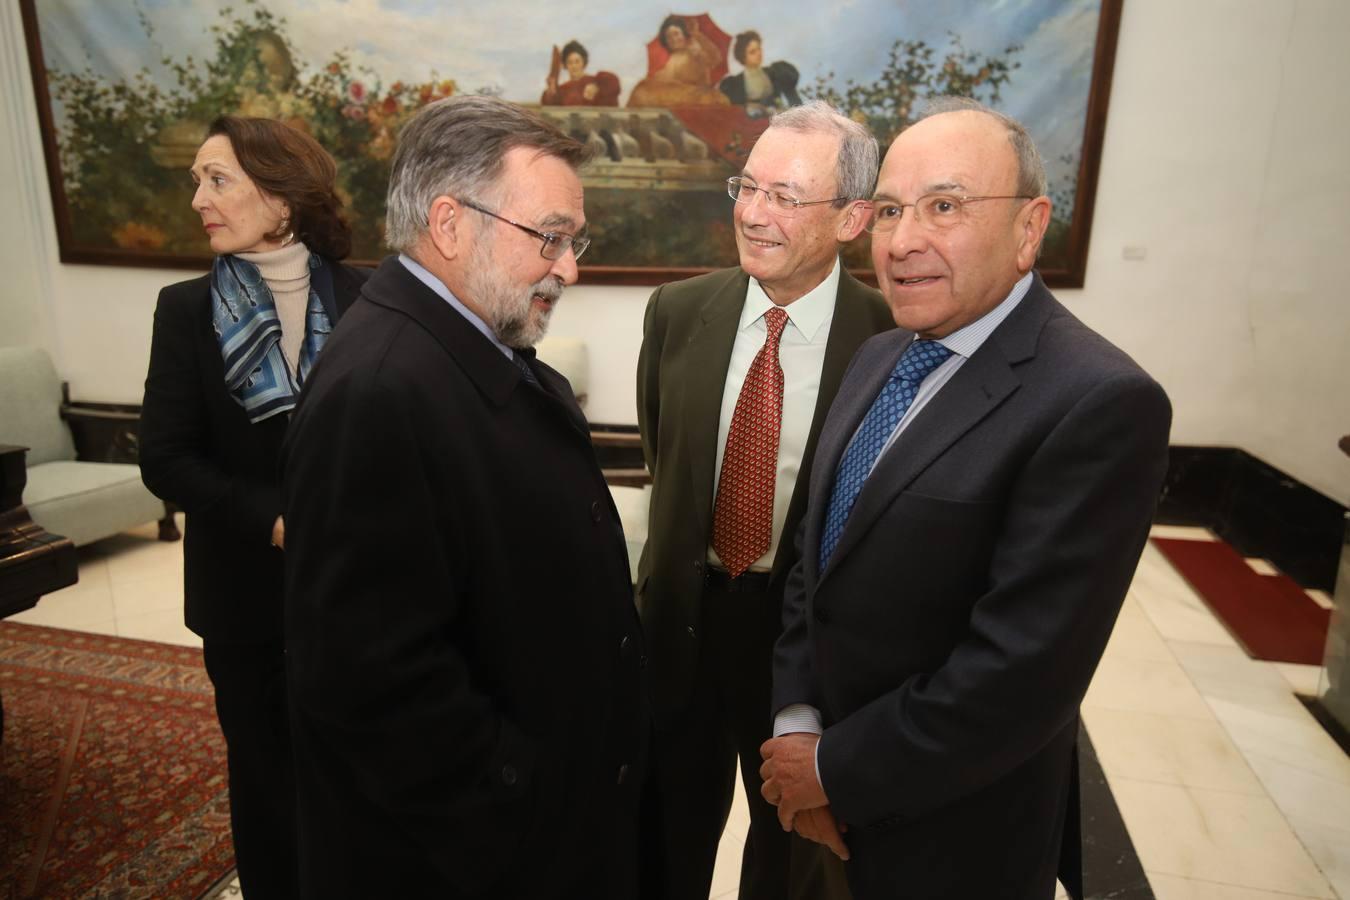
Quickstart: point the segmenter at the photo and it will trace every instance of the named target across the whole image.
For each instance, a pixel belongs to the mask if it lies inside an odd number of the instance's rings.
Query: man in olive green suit
[[[798,557],[792,540],[805,505],[807,478],[818,432],[853,352],[868,338],[895,325],[879,293],[850,277],[839,261],[839,247],[861,233],[877,171],[877,144],[867,130],[820,102],[781,112],[756,144],[741,175],[729,180],[740,266],[660,287],[648,302],[638,372],[638,415],[646,462],[653,476],[648,540],[639,567],[637,600],[647,639],[656,724],[643,827],[645,897],[663,900],[706,900],[718,844],[731,805],[738,758],[751,816],[741,868],[741,900],[848,897],[840,865],[820,848],[782,830],[773,809],[760,795],[760,745],[771,737],[771,651],[781,629],[781,604],[786,574]]]

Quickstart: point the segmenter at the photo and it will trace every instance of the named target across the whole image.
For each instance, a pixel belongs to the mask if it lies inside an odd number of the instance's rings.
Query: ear
[[[872,206],[870,201],[852,201],[849,205],[847,215],[842,219],[837,234],[837,240],[841,243],[847,243],[855,239],[863,230],[871,214]]]
[[[449,260],[456,258],[460,247],[464,246],[459,233],[463,220],[463,209],[456,199],[443,195],[434,199],[428,212],[428,224],[426,236],[442,258]]]
[[[289,203],[280,197],[260,191],[267,209],[280,220],[288,222],[291,218],[291,209]]]
[[[1035,263],[1051,217],[1052,203],[1048,197],[1040,196],[1029,202],[1019,212],[1015,220],[1015,229],[1018,242],[1017,257],[1018,271],[1024,273],[1031,270]]]

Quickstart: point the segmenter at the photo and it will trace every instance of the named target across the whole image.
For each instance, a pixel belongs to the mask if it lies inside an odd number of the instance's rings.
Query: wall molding
[[[1156,519],[1159,523],[1204,526],[1245,556],[1267,559],[1304,587],[1333,592],[1345,528],[1346,507],[1282,471],[1237,447],[1172,445],[1169,449],[1169,466]]]

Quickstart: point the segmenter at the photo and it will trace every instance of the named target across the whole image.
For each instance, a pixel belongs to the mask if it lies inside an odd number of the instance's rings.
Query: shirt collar
[[[815,343],[823,325],[831,320],[837,296],[840,279],[840,264],[837,255],[830,272],[821,283],[801,297],[782,308],[787,312],[789,321],[808,343]],[[743,329],[762,318],[765,312],[775,305],[755,278],[750,278],[738,328]]]
[[[976,352],[994,330],[1008,317],[1026,295],[1033,281],[1033,274],[1028,271],[1013,287],[1008,295],[1000,304],[980,318],[937,341],[957,355],[968,358]]]
[[[398,258],[405,268],[464,317],[508,358],[514,358],[514,350],[500,341],[490,327],[461,301],[453,295],[445,284],[417,261],[406,254],[400,253]]]

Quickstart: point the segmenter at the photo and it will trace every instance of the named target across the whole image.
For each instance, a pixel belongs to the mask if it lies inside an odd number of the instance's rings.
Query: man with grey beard
[[[329,341],[294,418],[283,457],[287,531],[287,658],[297,774],[303,896],[576,897],[628,898],[634,896],[636,808],[648,729],[641,632],[634,609],[622,530],[569,384],[532,353],[588,242],[580,178],[587,149],[520,107],[488,97],[462,97],[430,105],[404,128],[393,164],[386,222],[388,243],[400,253],[382,263]]]

